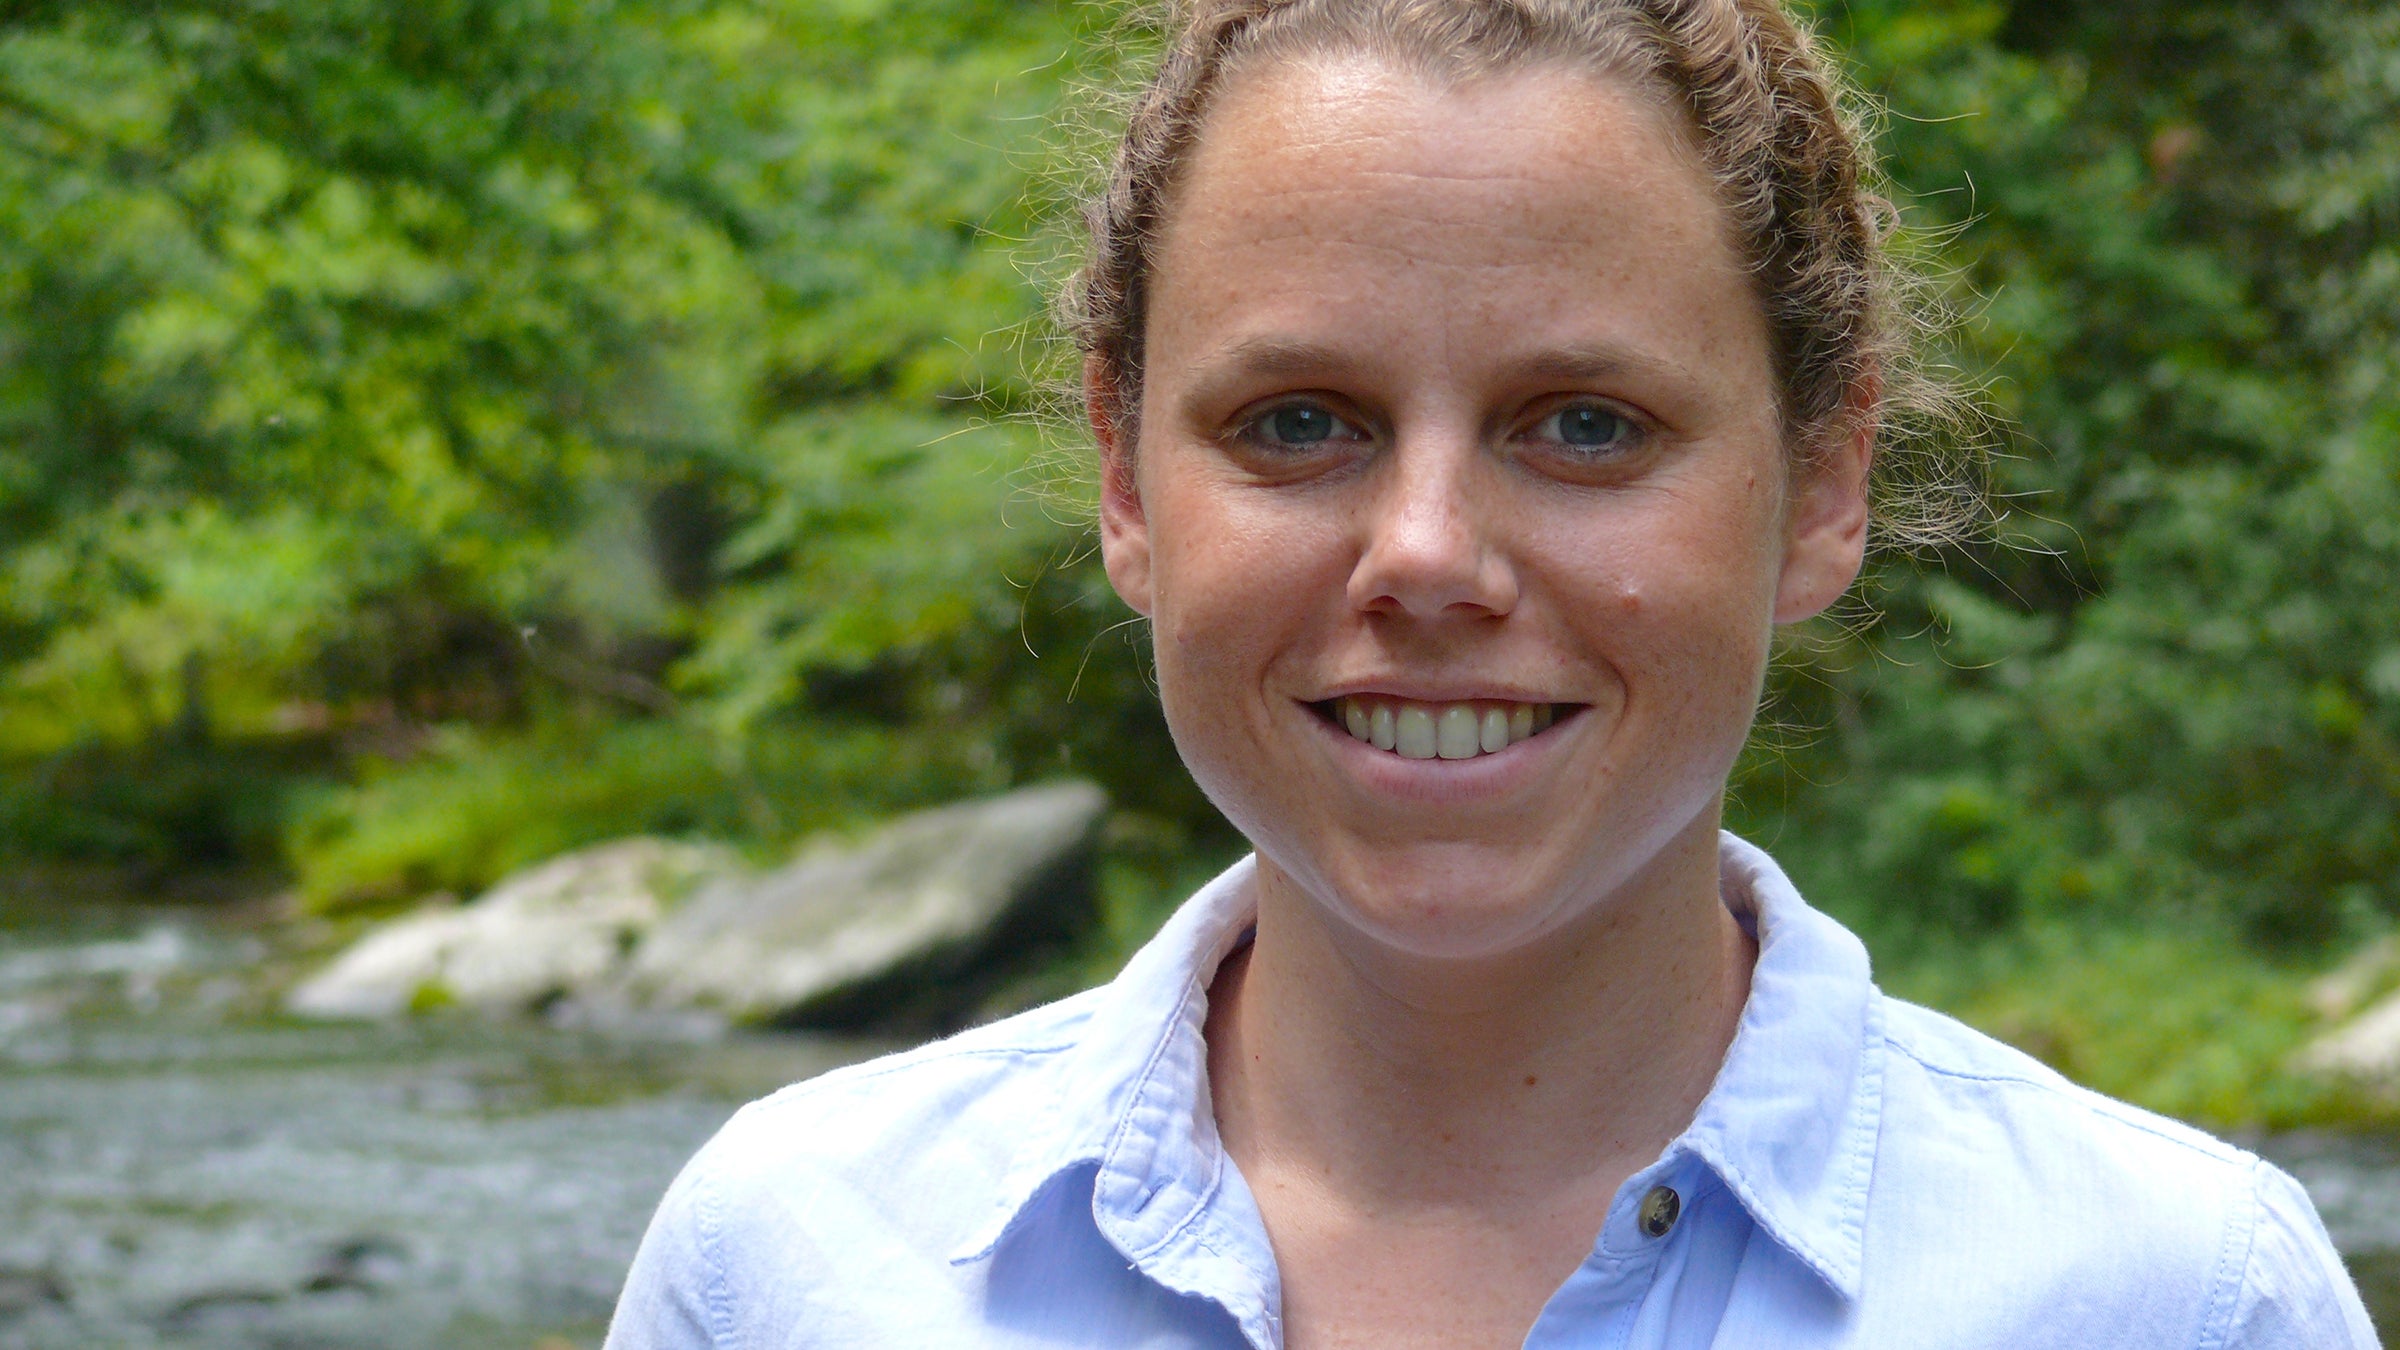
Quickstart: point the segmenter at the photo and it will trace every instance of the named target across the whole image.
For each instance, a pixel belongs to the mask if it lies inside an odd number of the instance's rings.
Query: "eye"
[[[1312,448],[1331,442],[1363,439],[1363,433],[1319,404],[1302,402],[1282,405],[1261,414],[1243,426],[1240,434],[1247,439],[1272,447],[1292,449]]]
[[[1584,457],[1631,450],[1641,440],[1641,429],[1633,419],[1602,404],[1580,402],[1566,405],[1551,413],[1536,424],[1533,435],[1538,439],[1564,445]]]

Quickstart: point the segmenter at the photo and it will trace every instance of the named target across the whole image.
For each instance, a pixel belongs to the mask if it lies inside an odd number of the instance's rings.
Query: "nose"
[[[1508,613],[1517,602],[1516,574],[1498,540],[1488,484],[1478,481],[1485,468],[1479,446],[1465,443],[1396,445],[1377,476],[1366,510],[1364,543],[1348,583],[1348,598],[1355,611],[1405,614],[1417,618],[1493,616]]]

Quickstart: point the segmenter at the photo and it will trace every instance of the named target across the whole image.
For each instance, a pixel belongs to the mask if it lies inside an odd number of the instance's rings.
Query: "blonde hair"
[[[1307,57],[1359,54],[1383,57],[1447,82],[1480,79],[1539,66],[1572,69],[1623,82],[1683,114],[1755,277],[1766,316],[1787,438],[1805,456],[1869,418],[1879,438],[1872,493],[1878,542],[1923,547],[1963,541],[1986,519],[1981,469],[1987,442],[1981,405],[1923,357],[1941,317],[1922,278],[1893,255],[1898,213],[1884,194],[1856,99],[1804,28],[1775,0],[1207,0],[1168,11],[1166,48],[1149,80],[1136,92],[1102,187],[1083,203],[1089,252],[1057,297],[1057,318],[1090,367],[1094,410],[1134,440],[1142,379],[1147,292],[1156,241],[1181,168],[1201,135],[1213,96],[1236,72]]]

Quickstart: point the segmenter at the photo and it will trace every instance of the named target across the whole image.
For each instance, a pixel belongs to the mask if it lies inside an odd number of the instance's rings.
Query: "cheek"
[[[1215,486],[1165,490],[1149,515],[1154,524],[1153,652],[1158,698],[1179,756],[1206,796],[1240,827],[1252,830],[1261,823],[1251,805],[1260,798],[1262,767],[1273,761],[1282,732],[1274,725],[1271,693],[1279,665],[1314,648],[1310,634],[1322,618],[1319,596],[1341,594],[1338,580],[1329,585],[1303,565],[1310,522],[1278,520],[1275,513]]]
[[[1162,696],[1171,704],[1212,702],[1256,686],[1260,676],[1315,618],[1311,598],[1326,592],[1326,525],[1304,513],[1277,509],[1265,494],[1162,474],[1152,496],[1154,572],[1154,630]]]
[[[1630,511],[1582,534],[1581,580],[1564,587],[1573,625],[1619,669],[1635,714],[1683,727],[1683,734],[1706,734],[1705,722],[1726,722],[1735,738],[1744,730],[1768,654],[1777,565],[1772,502],[1736,489],[1665,508]]]

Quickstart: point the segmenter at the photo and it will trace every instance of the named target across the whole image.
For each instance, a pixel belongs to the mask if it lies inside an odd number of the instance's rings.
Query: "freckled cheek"
[[[1301,649],[1329,585],[1309,564],[1304,532],[1277,528],[1273,522],[1221,512],[1193,513],[1177,519],[1177,527],[1158,536],[1153,626],[1163,698],[1184,708],[1215,708],[1240,700],[1260,686],[1280,660]],[[1331,583],[1331,598],[1340,598],[1339,579]]]
[[[1603,655],[1626,681],[1625,697],[1646,706],[1651,717],[1687,722],[1704,717],[1708,707],[1741,709],[1743,717],[1766,658],[1771,592],[1754,560],[1719,550],[1679,550],[1668,541],[1631,539],[1611,550],[1618,565],[1604,567],[1574,588],[1587,598],[1574,605],[1589,648]]]
[[[1764,626],[1747,621],[1748,596],[1728,606],[1724,595],[1652,591],[1619,592],[1598,616],[1606,631],[1593,634],[1593,645],[1607,652],[1628,683],[1627,697],[1650,705],[1653,713],[1735,698],[1754,681],[1765,659]]]
[[[1207,796],[1252,838],[1274,818],[1257,804],[1274,798],[1275,771],[1289,740],[1278,719],[1289,710],[1276,702],[1277,674],[1310,649],[1302,610],[1305,593],[1272,566],[1273,552],[1231,547],[1234,541],[1219,537],[1200,547],[1163,556],[1153,624],[1156,680],[1161,707],[1183,763]]]
[[[1258,683],[1254,673],[1270,645],[1254,625],[1241,624],[1242,607],[1212,602],[1221,596],[1210,596],[1201,603],[1163,606],[1155,637],[1157,670],[1161,696],[1172,712],[1178,709],[1221,709]]]

